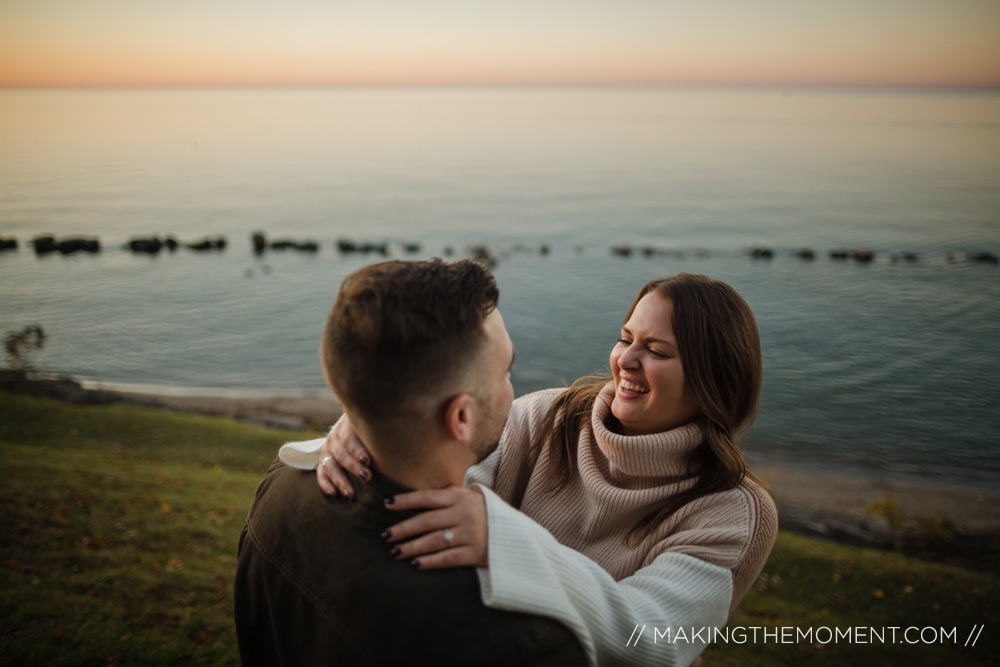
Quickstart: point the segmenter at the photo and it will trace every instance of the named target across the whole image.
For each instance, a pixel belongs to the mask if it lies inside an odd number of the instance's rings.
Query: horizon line
[[[363,83],[273,83],[163,83],[79,84],[21,84],[9,85],[0,83],[0,90],[160,90],[179,89],[304,89],[443,88],[573,88],[667,89],[792,89],[815,90],[873,90],[920,91],[935,90],[948,91],[1000,91],[1000,82],[994,83],[870,83],[738,82],[489,82],[385,82]]]

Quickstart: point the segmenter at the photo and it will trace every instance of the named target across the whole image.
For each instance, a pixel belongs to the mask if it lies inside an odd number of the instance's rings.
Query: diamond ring
[[[447,543],[449,548],[453,548],[453,543],[454,535],[449,527],[444,532],[443,536]]]

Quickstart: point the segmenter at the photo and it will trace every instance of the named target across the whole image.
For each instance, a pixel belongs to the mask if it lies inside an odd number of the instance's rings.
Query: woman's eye
[[[631,344],[631,341],[628,340],[624,338],[620,338],[617,342],[621,345],[625,345],[626,346]]]
[[[650,354],[657,358],[667,358],[668,355],[651,348],[649,348],[649,350]]]

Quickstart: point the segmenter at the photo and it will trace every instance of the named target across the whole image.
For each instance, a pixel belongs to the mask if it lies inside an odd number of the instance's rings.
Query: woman
[[[722,626],[763,567],[776,535],[777,519],[773,502],[747,467],[734,439],[752,424],[759,398],[762,370],[759,336],[750,308],[729,285],[701,276],[681,274],[645,284],[634,301],[610,357],[612,378],[583,378],[570,388],[541,391],[515,400],[500,449],[466,476],[473,487],[414,492],[396,497],[393,507],[430,509],[387,530],[394,554],[423,569],[468,565],[478,566],[484,602],[489,606],[555,617],[575,631],[593,663],[688,664],[711,639],[710,628]],[[368,454],[346,424],[338,423],[323,447],[317,478],[325,492],[351,494],[351,485],[340,466],[367,480]],[[679,628],[689,641],[676,641]]]

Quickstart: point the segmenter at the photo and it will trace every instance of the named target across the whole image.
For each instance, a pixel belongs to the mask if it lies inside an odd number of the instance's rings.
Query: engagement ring
[[[449,528],[444,531],[444,538],[448,544],[448,548],[453,548],[453,542],[454,536],[450,528]]]

